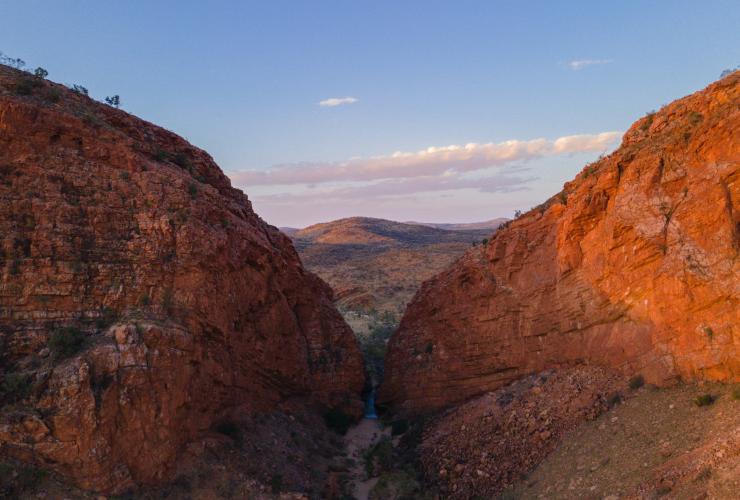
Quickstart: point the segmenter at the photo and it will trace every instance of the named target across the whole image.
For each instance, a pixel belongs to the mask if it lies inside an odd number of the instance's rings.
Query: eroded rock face
[[[740,91],[740,73],[735,73],[702,91],[682,99],[636,122],[625,135],[619,150],[584,169],[560,194],[498,231],[487,245],[469,251],[455,266],[422,285],[390,342],[379,402],[398,410],[414,413],[436,410],[497,388],[530,373],[549,368],[593,363],[629,374],[641,373],[649,383],[664,384],[676,379],[738,380],[740,376]]]
[[[52,467],[84,487],[114,493],[135,484],[155,484],[170,477],[178,454],[191,439],[233,415],[266,410],[297,401],[322,408],[340,405],[350,412],[361,412],[359,397],[364,381],[361,356],[351,331],[332,305],[331,289],[318,278],[304,270],[288,238],[254,214],[246,195],[232,186],[210,156],[170,132],[55,85],[0,66],[0,336],[3,409],[0,422],[0,452]],[[51,336],[69,326],[85,334],[83,347],[67,356],[47,347]]]

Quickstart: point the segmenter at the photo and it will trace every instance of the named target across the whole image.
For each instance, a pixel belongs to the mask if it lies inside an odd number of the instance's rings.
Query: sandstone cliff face
[[[451,268],[422,285],[390,342],[380,402],[397,410],[412,412],[432,411],[497,388],[527,374],[554,367],[589,364],[613,368],[627,374],[641,373],[648,382],[663,384],[675,379],[739,380],[740,376],[740,88],[739,72],[639,120],[628,130],[618,151],[587,167],[557,196],[498,231],[485,248],[472,249]]]
[[[193,438],[234,415],[268,410],[298,400],[322,408],[339,405],[350,411],[360,411],[358,396],[364,383],[362,360],[352,333],[332,305],[331,289],[318,278],[304,270],[288,238],[262,221],[253,211],[247,197],[231,184],[210,157],[174,134],[54,84],[0,66],[0,372],[3,382],[0,421],[0,452],[51,467],[85,487],[114,493],[135,484],[153,484],[169,478],[179,452]],[[48,351],[49,338],[61,335],[73,344],[77,330],[85,336],[80,350],[71,356]]]

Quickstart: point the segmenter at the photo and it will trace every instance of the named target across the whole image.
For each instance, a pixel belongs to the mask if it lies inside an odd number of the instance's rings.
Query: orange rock
[[[378,403],[408,412],[430,411],[455,404],[542,369],[588,363],[617,369],[626,374],[642,374],[649,383],[664,384],[676,379],[738,380],[740,376],[740,138],[740,71],[637,122],[625,134],[619,150],[587,167],[557,195],[497,232],[487,245],[469,251],[455,266],[425,283],[414,298],[390,344]]]
[[[167,131],[50,82],[39,81],[31,95],[15,95],[16,84],[29,76],[3,66],[0,73],[0,374],[16,371],[33,376],[34,390],[15,410],[31,419],[0,414],[0,452],[38,461],[74,479],[81,487],[116,493],[134,484],[153,484],[169,479],[186,444],[224,418],[272,409],[286,402],[304,401],[318,409],[338,405],[353,413],[361,412],[359,397],[364,381],[361,355],[352,333],[332,304],[331,289],[318,278],[304,270],[288,238],[255,215],[245,194],[233,187],[208,154]],[[52,333],[70,325],[86,334],[83,351],[66,359],[40,357]],[[62,96],[57,100],[48,98],[53,89]]]

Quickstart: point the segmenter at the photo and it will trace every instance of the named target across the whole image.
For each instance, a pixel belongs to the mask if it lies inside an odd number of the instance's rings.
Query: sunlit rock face
[[[298,401],[319,411],[337,405],[356,415],[363,409],[359,397],[364,382],[361,355],[350,330],[332,305],[331,289],[318,278],[304,270],[288,238],[256,216],[245,194],[234,188],[208,154],[170,132],[51,83],[0,66],[0,373],[3,383],[0,423],[0,452],[56,469],[83,487],[112,493],[136,484],[155,484],[170,478],[180,452],[188,442],[228,416],[267,410]]]
[[[584,364],[604,366],[630,375],[641,373],[649,383],[665,384],[677,379],[736,380],[740,379],[740,92],[740,73],[736,72],[704,90],[677,101],[637,121],[626,133],[619,150],[587,167],[559,194],[498,231],[487,245],[470,250],[455,266],[425,283],[414,298],[390,344],[378,403],[410,413],[431,411],[457,403],[543,369]]]

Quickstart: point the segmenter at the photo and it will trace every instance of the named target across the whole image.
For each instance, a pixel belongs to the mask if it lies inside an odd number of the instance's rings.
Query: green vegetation
[[[73,84],[71,88],[72,91],[76,93],[81,95],[88,96],[89,94],[88,89],[85,87],[77,84]]]
[[[95,321],[96,328],[101,330],[106,328],[115,322],[118,318],[118,313],[113,309],[109,307],[104,307],[100,310],[98,318],[97,317]]]
[[[43,84],[40,80],[33,78],[25,78],[16,84],[15,89],[15,93],[18,95],[22,95],[27,96],[33,94],[34,90],[38,88],[43,86]]]
[[[22,373],[11,373],[6,373],[0,386],[0,398],[9,402],[15,402],[23,400],[30,394],[32,387],[32,378],[30,375]]]
[[[613,407],[621,403],[622,401],[622,397],[620,393],[616,392],[609,397],[607,401],[609,406],[609,407]]]
[[[644,132],[646,132],[651,126],[654,120],[655,112],[656,111],[652,111],[648,113],[647,113],[644,119],[644,120],[640,126],[640,130]]]
[[[343,436],[354,422],[353,417],[347,414],[339,407],[334,407],[324,414],[324,420],[328,428]]]
[[[734,386],[731,393],[732,397],[733,400],[740,401],[740,384]]]
[[[403,471],[394,471],[394,472],[382,475],[376,484],[370,492],[369,498],[373,500],[400,499],[409,499],[424,498],[419,496],[420,490],[420,485],[412,476]]]
[[[227,420],[221,422],[216,425],[215,430],[219,433],[228,437],[234,441],[234,443],[241,447],[243,443],[243,435],[242,428],[234,421]]]
[[[191,198],[194,199],[196,198],[198,193],[198,189],[195,183],[190,183],[188,187],[188,192]]]
[[[408,431],[409,427],[409,422],[404,419],[398,419],[400,420],[395,420],[391,422],[391,432],[392,436],[401,435]]]
[[[41,67],[37,67],[34,71],[34,76],[41,79],[46,79],[48,76],[48,71]]]
[[[150,305],[151,303],[151,299],[149,295],[145,294],[144,294],[140,296],[139,301],[139,305],[145,307]]]
[[[696,397],[693,401],[695,405],[701,407],[710,405],[714,403],[715,399],[714,395],[708,394],[703,394]]]
[[[703,331],[709,340],[710,340],[713,338],[714,334],[712,327],[706,326],[704,328],[703,326]]]
[[[18,466],[8,463],[0,463],[0,495],[8,495],[2,498],[20,498],[22,493],[27,493],[33,490],[47,475],[47,471],[33,466]]]
[[[689,113],[688,118],[690,125],[694,126],[702,122],[704,118],[702,114],[694,111],[693,111]]]
[[[120,96],[118,95],[112,95],[114,96],[109,96],[105,97],[105,102],[109,105],[113,107],[118,108],[120,107]]]
[[[365,452],[364,456],[365,464],[365,469],[368,477],[374,477],[385,471],[391,470],[393,465],[393,444],[389,438],[383,438]]]
[[[57,359],[63,359],[73,356],[82,350],[85,343],[85,335],[78,328],[72,327],[65,327],[54,332],[49,340],[49,348]]]
[[[644,378],[643,376],[638,374],[638,375],[633,376],[629,381],[629,388],[635,390],[641,388],[644,384],[645,383]]]
[[[61,94],[60,91],[55,88],[51,87],[53,88],[50,88],[45,92],[43,96],[44,100],[45,100],[50,103],[55,103],[59,102],[61,98]]]
[[[283,478],[281,474],[273,474],[270,480],[270,485],[272,493],[277,494],[283,491]]]
[[[192,166],[189,158],[186,153],[182,152],[178,152],[173,156],[172,161],[177,165],[182,168],[187,170],[191,170]]]

